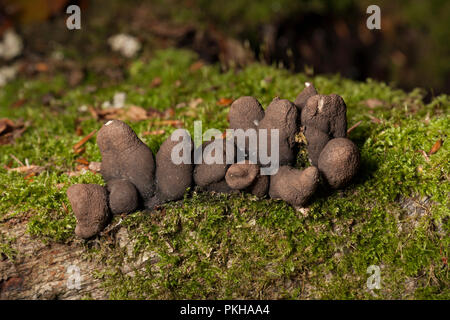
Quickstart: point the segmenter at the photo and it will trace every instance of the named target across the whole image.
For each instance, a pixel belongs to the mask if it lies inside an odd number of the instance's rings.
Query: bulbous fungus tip
[[[99,185],[91,184],[76,184],[69,187],[67,191],[67,195],[77,221],[75,232],[78,237],[86,239],[93,237],[102,231],[107,224],[109,219],[110,213],[107,201],[107,192],[105,188]]]
[[[318,166],[321,173],[329,186],[334,189],[342,188],[348,185],[357,173],[360,165],[360,154],[356,145],[350,140],[346,138],[337,138],[329,141],[321,152],[318,162]]]

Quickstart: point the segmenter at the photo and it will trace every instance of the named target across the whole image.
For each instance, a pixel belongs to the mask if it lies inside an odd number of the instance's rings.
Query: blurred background
[[[0,71],[0,85],[13,76],[8,68],[14,64],[17,73],[30,77],[43,72],[50,74],[56,71],[66,71],[69,82],[74,86],[93,74],[103,76],[108,81],[121,81],[125,67],[136,54],[144,60],[150,59],[155,50],[171,47],[187,48],[196,51],[204,63],[220,63],[223,69],[240,68],[254,61],[261,61],[297,72],[312,74],[338,73],[345,77],[358,80],[373,78],[406,90],[421,86],[425,91],[425,100],[441,93],[450,93],[450,1],[440,0],[357,1],[353,0],[263,0],[253,1],[231,0],[154,0],[150,1],[88,0],[73,1],[61,0],[0,0]],[[81,9],[81,30],[67,30],[66,25],[66,7],[76,3]],[[366,28],[367,6],[375,4],[381,7],[381,30],[370,30]],[[114,53],[113,36],[120,34],[132,38],[122,38]],[[121,43],[130,50],[120,50]]]

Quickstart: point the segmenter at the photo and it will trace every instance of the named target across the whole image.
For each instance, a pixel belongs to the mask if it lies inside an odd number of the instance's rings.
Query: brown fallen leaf
[[[84,78],[84,74],[82,70],[80,69],[74,69],[70,71],[67,77],[68,82],[71,87],[74,87],[80,84]]]
[[[162,82],[162,79],[159,77],[155,77],[152,81],[150,85],[151,88],[154,88],[160,86]]]
[[[95,172],[95,173],[100,172],[101,168],[101,162],[91,162],[88,167],[90,171]]]
[[[29,123],[24,123],[20,120],[16,122],[6,118],[2,118],[1,120],[0,118],[0,145],[10,144],[13,143],[16,138],[20,137],[29,125]]]
[[[28,174],[23,178],[29,183],[30,183],[34,181],[33,177],[37,175],[36,174],[35,172],[32,172]]]
[[[382,120],[379,119],[370,115],[369,116],[370,120],[371,118],[371,122],[378,124],[382,123]]]
[[[189,102],[189,108],[195,108],[202,103],[203,103],[203,99],[201,98],[197,98],[192,100]]]
[[[81,126],[78,125],[75,130],[76,135],[79,136],[83,136],[83,128],[82,130]]]
[[[89,165],[89,161],[88,161],[84,158],[79,158],[75,160],[77,163],[88,166]]]
[[[44,62],[40,62],[35,64],[35,70],[39,72],[47,72],[49,70],[49,66],[45,63]]]
[[[359,126],[362,122],[362,120],[359,121],[350,128],[347,130],[347,134],[350,134],[351,130],[352,131]]]
[[[84,147],[74,150],[74,153],[79,155],[84,153],[86,150],[86,149],[87,148]]]
[[[225,98],[221,98],[217,101],[217,105],[222,106],[227,106],[231,105],[231,104],[233,101],[233,99]]]
[[[193,72],[194,72],[202,68],[205,64],[202,60],[200,60],[192,64],[189,68],[190,71]]]
[[[21,99],[20,99],[11,104],[10,108],[18,108],[25,104],[27,101],[27,99],[23,98]]]
[[[147,112],[144,108],[136,106],[132,106],[127,110],[121,110],[124,112],[119,113],[121,117],[121,118],[132,121],[140,121],[144,120],[149,119],[149,116]]]
[[[181,127],[183,126],[183,122],[180,120],[161,120],[159,121],[155,121],[154,124],[158,126],[166,126]]]
[[[96,109],[94,109],[91,105],[90,107],[89,105],[88,110],[92,116],[95,120],[99,120],[99,115]]]
[[[32,173],[37,174],[38,174],[44,171],[45,169],[45,168],[40,166],[34,165],[31,165],[27,166],[23,166],[9,169],[9,171],[24,173],[28,175]]]
[[[88,170],[88,166],[80,164],[79,164],[75,166],[76,170],[77,171]]]
[[[145,136],[148,135],[160,135],[165,133],[165,130],[161,129],[162,130],[146,131],[141,134]]]
[[[443,141],[444,140],[441,139],[437,140],[435,144],[432,147],[428,153],[428,155],[431,155],[437,152],[441,147],[443,143]]]
[[[371,109],[376,108],[376,107],[384,105],[384,101],[377,99],[374,98],[370,98],[361,102]]]
[[[4,131],[6,133],[7,130],[13,128],[14,128],[14,122],[9,119],[5,118],[1,119],[0,120],[0,133],[1,135]]]
[[[73,151],[74,149],[75,153],[79,153],[77,151],[82,149],[82,146],[90,139],[94,136],[97,131],[98,130],[94,130],[78,142],[78,143],[73,146]]]
[[[94,119],[102,121],[107,120],[116,120],[114,119],[123,120],[133,121],[135,122],[164,116],[165,113],[155,109],[151,108],[148,110],[138,106],[131,106],[126,108],[117,108],[95,109],[90,106],[89,110]]]

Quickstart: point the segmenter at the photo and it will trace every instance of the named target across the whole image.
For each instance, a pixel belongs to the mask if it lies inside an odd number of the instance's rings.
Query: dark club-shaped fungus
[[[154,196],[146,203],[145,207],[150,208],[168,201],[177,200],[182,198],[187,188],[191,187],[193,180],[193,170],[194,166],[191,162],[194,145],[188,132],[180,129],[182,134],[178,135],[173,134],[164,141],[156,155],[156,191]],[[172,157],[173,155],[176,159]]]
[[[127,180],[123,179],[116,179],[110,180],[107,184],[107,189],[109,193],[109,207],[112,214],[131,213],[137,209],[139,205],[139,201],[137,191],[135,187],[132,183]]]
[[[101,174],[106,182],[115,179],[125,179],[131,182],[135,186],[143,200],[147,201],[153,196],[155,187],[154,185],[155,167],[154,157],[152,152],[145,143],[140,140],[132,129],[125,123],[119,120],[110,120],[99,131],[97,137],[97,143],[102,156]]]
[[[347,126],[346,113],[346,106],[344,100],[339,96],[335,94],[329,95],[316,95],[309,98],[301,113],[301,125],[305,128],[304,133],[307,143],[307,147],[308,155],[311,161],[312,165],[317,166],[317,162],[322,149],[330,139],[337,138],[346,137]]]
[[[67,195],[70,202],[77,221],[75,232],[76,236],[86,239],[90,238],[102,231],[107,224],[109,219],[110,213],[108,206],[107,199],[108,198],[106,188],[99,185],[91,184],[76,184],[69,187],[67,191]]]
[[[346,138],[337,138],[329,141],[321,153],[318,162],[318,166],[319,170],[330,187],[337,189],[344,187],[349,183],[356,174],[359,168],[360,162],[360,154],[356,145],[350,140]]]
[[[296,207],[302,207],[314,193],[319,183],[319,172],[317,168],[312,166],[303,170],[299,170],[288,166],[282,166],[275,175],[271,176],[269,194],[271,198],[281,199]]]

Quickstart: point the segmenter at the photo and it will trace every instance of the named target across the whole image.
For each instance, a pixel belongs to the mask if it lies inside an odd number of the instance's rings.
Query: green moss
[[[362,168],[353,184],[341,191],[318,190],[306,216],[282,202],[266,199],[258,200],[248,195],[210,195],[190,191],[184,200],[170,203],[151,213],[138,212],[128,216],[120,223],[128,229],[133,243],[130,257],[126,249],[100,236],[100,247],[87,245],[86,251],[104,264],[104,268],[95,274],[103,281],[112,298],[333,298],[351,299],[358,298],[449,298],[448,266],[444,262],[449,255],[449,151],[446,135],[450,128],[448,113],[450,97],[441,95],[428,104],[423,104],[421,89],[407,93],[371,80],[360,83],[334,76],[318,76],[313,78],[260,64],[253,64],[240,71],[221,72],[219,66],[206,66],[191,72],[189,66],[197,60],[189,51],[168,50],[157,52],[148,64],[138,60],[130,65],[127,77],[120,85],[99,86],[94,93],[86,94],[86,84],[70,90],[61,77],[28,81],[19,79],[7,85],[0,93],[0,105],[8,106],[24,96],[27,102],[18,109],[1,108],[0,116],[31,121],[26,131],[13,145],[0,146],[0,223],[13,216],[29,215],[28,232],[46,242],[68,242],[73,241],[75,222],[65,191],[74,183],[103,183],[100,175],[91,173],[69,178],[67,172],[74,170],[76,164],[72,146],[81,139],[75,135],[75,119],[87,118],[80,124],[86,134],[102,126],[78,108],[83,105],[98,105],[120,91],[127,93],[127,103],[160,110],[175,108],[175,119],[181,119],[192,133],[194,120],[203,120],[203,128],[226,129],[228,108],[215,103],[221,98],[237,98],[243,95],[254,95],[265,106],[276,96],[292,99],[302,90],[304,81],[312,81],[322,94],[337,93],[343,96],[348,105],[348,125],[363,122],[349,134],[361,150]],[[11,153],[20,160],[45,167],[45,171],[28,182],[22,174],[10,172],[2,166],[12,163]],[[154,152],[174,128],[165,125],[165,134],[158,136],[141,136],[142,131],[156,130],[151,119],[130,124]],[[380,265],[382,288],[373,294],[366,287],[369,265]],[[90,161],[101,161],[94,138],[86,144],[84,157]],[[123,267],[145,254],[151,257],[131,274],[124,272]],[[419,150],[428,152],[438,139],[444,139],[442,147],[427,160]],[[49,107],[42,105],[41,98],[45,93],[61,91]],[[404,201],[416,202],[424,209],[418,214],[411,213]],[[383,101],[381,105],[371,109],[363,102],[369,98]],[[148,83],[157,76],[163,80],[159,87],[151,88]],[[194,108],[190,102],[200,97],[203,101]],[[97,84],[95,78],[90,77],[89,85]],[[304,164],[301,156],[299,166]]]
[[[8,236],[2,233],[0,233],[0,259],[1,261],[4,257],[5,258],[13,262],[14,262],[16,258],[18,253],[17,249],[14,248],[14,246],[16,239]]]

